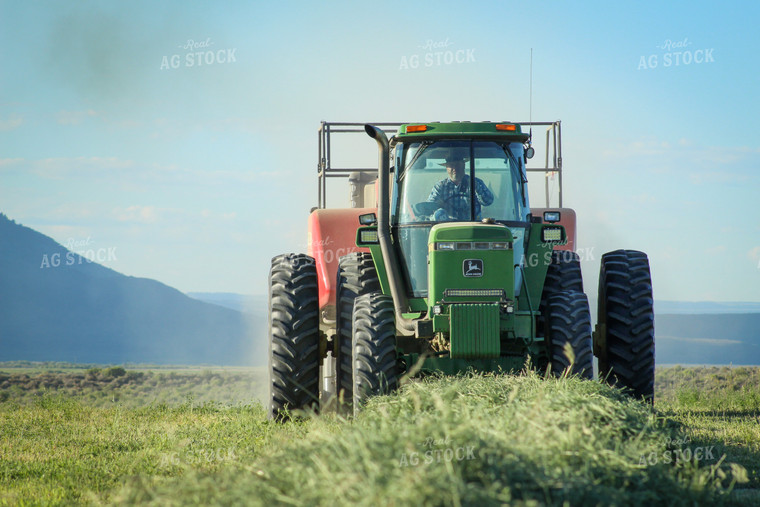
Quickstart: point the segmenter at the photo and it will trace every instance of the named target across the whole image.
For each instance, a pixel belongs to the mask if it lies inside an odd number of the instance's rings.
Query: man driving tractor
[[[434,212],[433,219],[437,221],[470,220],[470,176],[466,174],[465,167],[468,161],[459,149],[447,158],[443,166],[447,168],[448,177],[435,184],[427,200],[438,204],[439,208]],[[481,220],[481,206],[489,206],[494,200],[494,196],[481,179],[475,177],[475,220]]]

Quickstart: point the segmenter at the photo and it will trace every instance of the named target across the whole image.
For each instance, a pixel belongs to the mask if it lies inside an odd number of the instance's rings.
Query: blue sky
[[[533,121],[563,120],[565,204],[577,210],[586,291],[594,294],[600,255],[615,248],[637,248],[650,254],[656,298],[673,300],[760,301],[760,144],[751,119],[760,117],[760,40],[756,28],[760,7],[754,2],[713,3],[677,2],[586,2],[579,6],[564,2],[414,2],[359,3],[233,2],[218,4],[195,2],[1,2],[0,14],[0,210],[18,222],[49,235],[61,243],[87,242],[90,249],[109,248],[116,254],[105,265],[125,274],[158,279],[183,291],[265,293],[269,259],[280,252],[306,250],[306,217],[316,202],[317,129],[320,121],[369,121],[528,120],[530,52],[533,48]],[[362,135],[344,147],[345,159],[375,165],[376,144]],[[425,54],[441,50],[470,55],[466,62],[425,66]],[[206,46],[185,50],[190,40]],[[408,65],[415,54],[420,60],[416,69]],[[429,42],[446,48],[425,49]]]

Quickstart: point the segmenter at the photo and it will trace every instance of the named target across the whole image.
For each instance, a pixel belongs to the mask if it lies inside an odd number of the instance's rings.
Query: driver
[[[434,221],[470,220],[470,176],[465,174],[465,167],[467,160],[460,154],[455,154],[446,158],[446,162],[440,165],[446,166],[448,177],[436,183],[431,191],[427,201],[436,203],[439,207],[433,215]],[[482,180],[475,177],[475,220],[481,220],[481,205],[488,206],[494,201],[494,196]]]

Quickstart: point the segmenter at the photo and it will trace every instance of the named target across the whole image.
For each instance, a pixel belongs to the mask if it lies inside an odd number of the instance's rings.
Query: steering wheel
[[[416,215],[420,215],[425,216],[432,215],[437,209],[441,207],[435,202],[428,201],[424,201],[413,205],[413,209]]]

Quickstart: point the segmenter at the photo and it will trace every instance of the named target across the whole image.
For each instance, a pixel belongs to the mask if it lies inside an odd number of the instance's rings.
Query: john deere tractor
[[[556,374],[567,372],[593,379],[593,355],[597,355],[599,376],[650,402],[653,398],[654,342],[651,278],[646,254],[631,250],[618,250],[602,256],[598,298],[598,322],[593,332],[575,242],[575,212],[562,206],[561,123],[461,122],[362,125],[323,123],[319,131],[319,205],[309,214],[309,253],[280,255],[273,259],[270,275],[270,416],[278,420],[293,410],[316,410],[333,400],[357,410],[368,397],[397,390],[401,377],[440,372],[451,375],[469,370],[515,372],[529,365]],[[376,141],[380,157],[378,169],[336,168],[331,161],[331,134],[363,132]],[[330,210],[326,205],[326,181],[335,177],[349,178],[352,208]],[[547,208],[529,206],[528,172],[543,172],[547,179]],[[527,167],[533,155],[532,136],[523,129],[547,125],[545,167]],[[559,207],[549,207],[548,177],[559,177]],[[396,132],[389,140],[381,127]]]

